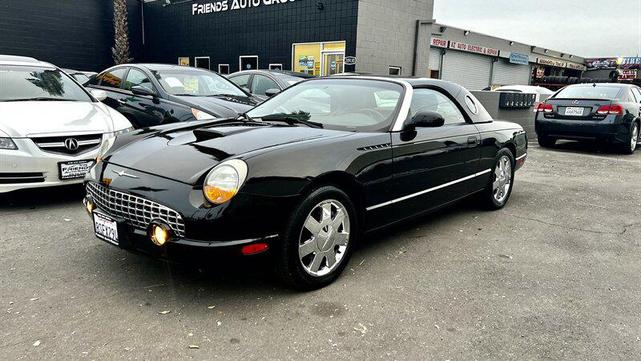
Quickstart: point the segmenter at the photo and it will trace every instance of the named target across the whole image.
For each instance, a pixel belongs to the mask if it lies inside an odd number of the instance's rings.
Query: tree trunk
[[[128,26],[128,13],[126,0],[113,0],[114,12],[114,45],[112,49],[113,60],[116,65],[129,62],[130,58]]]

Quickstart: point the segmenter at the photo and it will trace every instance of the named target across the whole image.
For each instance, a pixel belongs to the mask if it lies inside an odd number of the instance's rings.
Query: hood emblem
[[[125,173],[127,172],[123,170],[121,171],[113,170],[111,171],[121,177],[126,177],[135,179],[139,179],[139,177],[131,174]]]
[[[575,105],[579,104],[579,100],[574,100],[573,103]]]
[[[74,151],[78,150],[79,146],[78,140],[74,138],[66,138],[64,142],[65,148],[70,151]]]

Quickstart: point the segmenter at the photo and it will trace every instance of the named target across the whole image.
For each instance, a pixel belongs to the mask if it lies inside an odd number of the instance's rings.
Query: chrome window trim
[[[487,170],[473,174],[469,176],[458,179],[435,187],[405,196],[386,202],[366,208],[366,211],[370,211],[387,206],[407,200],[413,198],[435,191],[478,177],[492,172],[492,169],[487,169]]]

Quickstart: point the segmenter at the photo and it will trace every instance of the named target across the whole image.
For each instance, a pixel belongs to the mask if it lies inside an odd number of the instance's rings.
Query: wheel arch
[[[347,194],[356,208],[360,224],[362,224],[365,212],[365,207],[364,190],[362,184],[359,183],[354,176],[346,172],[338,171],[334,171],[325,173],[315,178],[303,189],[302,193],[305,197],[318,188],[325,186],[334,186]]]

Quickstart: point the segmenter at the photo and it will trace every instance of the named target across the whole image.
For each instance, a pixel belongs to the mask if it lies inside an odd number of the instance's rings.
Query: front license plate
[[[582,116],[584,112],[584,108],[580,107],[567,107],[565,110],[565,115],[568,116]]]
[[[94,213],[94,227],[96,236],[99,238],[115,245],[118,245],[119,243],[118,225],[116,221],[105,215],[95,212]]]
[[[59,178],[62,180],[78,179],[83,178],[87,174],[95,162],[91,160],[82,160],[84,161],[79,161],[63,162],[59,163]]]

